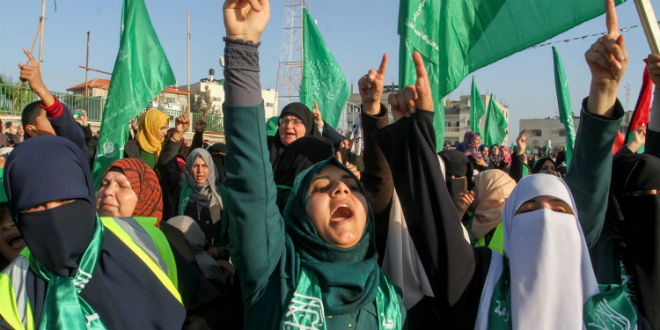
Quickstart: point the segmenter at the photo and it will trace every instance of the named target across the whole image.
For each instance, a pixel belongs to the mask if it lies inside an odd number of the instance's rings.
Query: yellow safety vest
[[[101,220],[105,228],[110,231],[116,236],[148,267],[164,286],[179,302],[183,304],[178,288],[177,268],[172,250],[165,236],[156,226],[156,218],[143,217],[125,218],[118,218],[102,217]],[[35,326],[32,311],[27,292],[26,279],[29,266],[28,260],[25,255],[30,251],[26,248],[0,275],[0,316],[15,330],[34,330]]]

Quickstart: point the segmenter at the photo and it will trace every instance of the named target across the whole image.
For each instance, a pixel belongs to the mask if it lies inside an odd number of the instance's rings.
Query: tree
[[[206,116],[206,113],[212,110],[212,100],[210,91],[208,86],[206,86],[205,90],[199,92],[194,95],[194,100],[191,105],[191,112],[198,113],[202,113],[203,116]]]

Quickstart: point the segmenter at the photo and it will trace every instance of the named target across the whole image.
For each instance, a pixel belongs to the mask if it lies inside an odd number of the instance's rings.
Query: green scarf
[[[613,284],[611,285],[599,285],[600,293],[589,298],[583,307],[583,312],[584,324],[587,330],[608,329],[618,329],[620,328],[631,329],[635,327],[637,323],[637,316],[634,307],[621,286]],[[488,328],[505,330],[512,329],[512,320],[509,263],[508,257],[503,256],[503,268],[501,276],[494,289],[490,304],[488,319]]]
[[[319,235],[312,221],[307,215],[305,209],[310,185],[318,173],[327,165],[334,165],[342,169],[354,177],[351,171],[349,170],[335,158],[331,158],[318,163],[302,172],[297,176],[284,212],[285,225],[288,236],[287,243],[288,247],[293,249],[299,257],[301,266],[317,276],[322,294],[324,308],[332,314],[344,314],[354,312],[367,304],[372,303],[378,290],[380,269],[377,263],[377,253],[375,245],[375,239],[373,213],[368,203],[367,220],[361,240],[353,247],[346,249],[336,247],[324,241]],[[360,188],[366,199],[364,188],[360,183]],[[292,282],[297,283],[298,279],[294,278]]]
[[[181,189],[180,192],[178,208],[178,215],[185,215],[185,211],[191,195],[193,191],[193,188],[187,183],[185,183]]]
[[[302,268],[300,278],[293,296],[289,305],[281,320],[280,326],[280,330],[297,329],[303,329],[326,330],[327,326],[322,298],[321,289],[317,278],[314,273]],[[378,319],[379,330],[383,330],[402,329],[403,323],[402,323],[400,306],[394,286],[390,283],[385,274],[381,270],[380,275],[380,283],[376,297],[376,304]]]
[[[79,294],[91,279],[93,271],[101,254],[104,237],[104,228],[97,214],[95,230],[91,241],[81,258],[78,269],[74,277],[66,277],[57,275],[45,267],[39,260],[28,254],[28,261],[33,272],[48,283],[39,329],[58,329],[81,330],[90,329],[99,330],[106,329],[98,315],[92,308]]]

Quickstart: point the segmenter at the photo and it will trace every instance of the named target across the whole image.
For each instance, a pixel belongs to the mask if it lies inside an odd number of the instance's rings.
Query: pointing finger
[[[605,0],[606,16],[606,22],[607,30],[609,35],[613,35],[615,37],[619,35],[618,24],[618,20],[614,0]]]
[[[421,77],[422,78],[426,80],[428,79],[428,75],[425,67],[423,59],[420,53],[418,52],[414,52],[413,55],[413,59],[418,81]]]
[[[384,76],[386,73],[388,61],[388,55],[389,54],[385,53],[382,58],[382,59],[378,72],[381,76]]]
[[[34,64],[36,63],[36,62],[34,58],[30,52],[26,49],[24,48],[23,50],[26,55],[28,58],[28,63],[30,63],[30,62]]]

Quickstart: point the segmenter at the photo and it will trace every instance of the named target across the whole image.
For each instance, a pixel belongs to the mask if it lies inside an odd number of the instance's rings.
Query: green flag
[[[303,9],[303,72],[300,95],[300,102],[313,109],[313,100],[316,100],[323,119],[331,127],[336,128],[343,110],[350,95],[350,88],[341,69],[326,44],[315,23],[307,9]]]
[[[473,75],[470,103],[470,130],[478,133],[482,136],[482,132],[479,126],[479,121],[484,114],[486,113],[486,109],[475,81],[474,77]]]
[[[399,11],[398,33],[400,37],[399,64],[399,88],[403,89],[406,85],[415,84],[416,80],[416,73],[412,59],[413,52],[418,51],[422,55],[429,78],[435,106],[433,123],[436,136],[436,150],[441,152],[444,141],[444,102],[443,98],[447,93],[442,94],[441,89],[438,62],[440,54],[439,42],[440,10],[441,1],[413,0],[401,0]]]
[[[564,72],[562,63],[559,55],[555,47],[553,45],[554,65],[554,72],[557,98],[559,110],[560,120],[564,125],[565,129],[566,143],[565,149],[566,153],[566,160],[567,166],[570,165],[576,135],[573,120],[573,114],[571,108],[569,91],[567,86],[565,73]]]
[[[153,28],[145,5],[144,0],[123,0],[120,44],[114,67],[107,97],[107,101],[104,108],[96,157],[93,168],[93,180],[96,186],[100,183],[103,173],[112,162],[123,157],[125,141],[130,120],[136,116],[166,87],[175,83],[174,75],[164,52]]]
[[[488,146],[496,145],[500,145],[503,141],[507,134],[508,123],[507,123],[506,119],[497,105],[491,94],[487,112],[487,116],[485,126],[485,132],[484,143]]]
[[[435,16],[439,22],[433,25],[429,25],[425,32],[435,28],[439,23],[440,39],[432,39],[442,51],[437,60],[441,87],[440,94],[445,95],[454,90],[469,73],[554,36],[605,12],[604,0],[564,0],[542,1],[516,0],[468,0],[452,1],[404,0],[401,2],[414,2],[414,6],[427,7],[429,2],[442,3],[439,14]],[[625,0],[616,0],[617,5]]]

